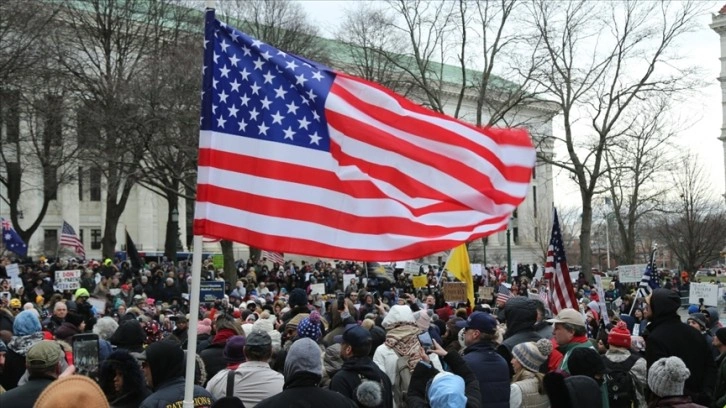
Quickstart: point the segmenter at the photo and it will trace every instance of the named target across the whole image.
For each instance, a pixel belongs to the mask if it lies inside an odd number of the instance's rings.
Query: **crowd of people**
[[[119,260],[82,262],[73,258],[22,264],[15,286],[5,270],[12,260],[3,257],[0,266],[0,314],[0,407],[182,407],[187,359],[195,359],[194,407],[434,407],[726,407],[726,327],[721,329],[716,308],[692,304],[685,323],[678,314],[681,299],[674,286],[656,289],[645,299],[633,295],[633,289],[615,282],[603,292],[610,306],[603,310],[597,289],[583,275],[575,282],[579,306],[551,312],[541,283],[525,272],[513,279],[499,270],[488,270],[474,285],[491,285],[495,292],[491,299],[477,299],[475,303],[445,301],[440,283],[453,280],[435,267],[420,271],[428,276],[426,287],[414,288],[411,277],[399,270],[391,280],[367,275],[365,265],[351,262],[272,264],[265,259],[240,263],[236,281],[226,282],[225,297],[189,311],[190,263],[150,262],[137,269]],[[58,290],[55,271],[82,270],[77,289]],[[204,279],[224,280],[210,260],[204,262]],[[194,333],[189,330],[190,313],[196,313],[199,323]],[[322,282],[328,295],[313,293],[311,286]],[[196,339],[197,355],[187,354],[189,339]],[[615,296],[624,302],[610,302]]]

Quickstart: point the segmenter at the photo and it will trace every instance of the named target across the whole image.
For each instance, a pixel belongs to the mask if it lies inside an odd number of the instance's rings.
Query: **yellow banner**
[[[426,275],[422,275],[418,276],[414,276],[412,279],[413,286],[418,289],[419,288],[426,287],[428,282],[428,279]]]

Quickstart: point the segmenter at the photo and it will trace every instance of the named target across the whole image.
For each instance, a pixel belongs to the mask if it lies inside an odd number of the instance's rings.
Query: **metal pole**
[[[511,282],[512,272],[511,245],[511,234],[509,226],[506,231],[507,254],[507,275],[508,273],[507,280],[509,282]]]
[[[609,236],[609,226],[608,221],[606,216],[605,228],[606,230],[606,248],[607,266],[608,272],[611,268],[610,259]]]
[[[200,298],[199,298],[201,275],[203,237],[195,235],[193,239],[192,282],[189,294],[190,307],[189,314],[189,333],[197,333]],[[194,408],[194,387],[195,369],[197,349],[197,335],[190,335],[188,339],[185,381],[185,391],[184,395],[183,408]]]

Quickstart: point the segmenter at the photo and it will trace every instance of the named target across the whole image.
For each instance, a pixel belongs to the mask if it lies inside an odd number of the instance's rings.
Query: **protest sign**
[[[62,291],[67,290],[75,290],[80,288],[81,274],[81,270],[64,270],[60,271],[55,271],[55,286],[58,290]]]
[[[19,275],[19,271],[20,273],[19,267],[17,263],[13,263],[6,266],[6,271],[7,275],[10,279],[10,283],[11,287],[16,288],[19,286],[22,286],[22,281]]]
[[[605,325],[610,324],[609,318],[607,314],[607,309],[605,303],[605,297],[603,287],[603,283],[601,275],[595,275],[595,284],[599,299],[600,316],[601,316]]]
[[[105,314],[106,305],[106,301],[92,297],[87,300],[90,305],[94,308],[95,308],[96,313],[103,315]]]
[[[473,276],[480,276],[482,275],[482,271],[483,269],[481,264],[470,264],[470,266],[472,273]]]
[[[444,298],[446,302],[462,301],[466,301],[467,299],[466,283],[456,282],[448,282],[443,285]]]
[[[317,283],[319,284],[314,284],[310,286],[312,295],[321,295],[325,294],[325,284],[323,283]]]
[[[411,275],[415,275],[419,274],[420,268],[423,265],[417,262],[409,261],[405,262],[404,273],[407,273]]]
[[[414,276],[412,279],[412,283],[414,288],[421,288],[427,286],[428,282],[428,279],[426,275],[422,275],[418,276]]]
[[[200,287],[200,301],[205,302],[213,302],[219,299],[223,299],[224,297],[225,281],[202,281]]]
[[[489,301],[493,298],[493,292],[494,288],[490,287],[484,287],[484,286],[479,288],[479,299]]]
[[[703,298],[705,305],[710,306],[717,306],[718,298],[718,285],[714,284],[704,283],[690,283],[689,300],[689,304],[699,304],[699,299]]]
[[[344,289],[345,289],[349,286],[351,279],[356,278],[356,275],[354,274],[345,274],[343,275],[343,279]]]
[[[636,264],[632,265],[621,265],[617,267],[619,280],[622,283],[635,283],[640,282],[643,276],[645,270],[647,266],[646,264]]]
[[[222,254],[215,254],[213,255],[212,256],[212,263],[214,268],[217,269],[223,269],[224,267],[224,259]]]

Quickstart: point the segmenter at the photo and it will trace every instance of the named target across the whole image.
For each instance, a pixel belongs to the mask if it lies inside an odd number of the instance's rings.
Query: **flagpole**
[[[192,279],[191,286],[189,290],[189,323],[188,332],[191,333],[188,340],[186,354],[186,361],[185,382],[183,408],[194,408],[194,402],[195,372],[197,348],[197,333],[200,302],[199,295],[200,291],[203,243],[203,236],[199,235],[194,235],[193,240]],[[212,14],[215,7],[215,0],[206,0],[205,21],[204,25],[205,39],[207,35],[207,24],[210,24],[209,17],[207,14],[211,9]],[[205,49],[205,59],[210,54]]]

